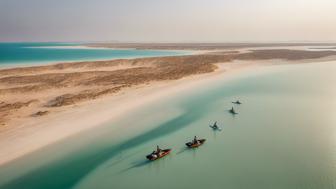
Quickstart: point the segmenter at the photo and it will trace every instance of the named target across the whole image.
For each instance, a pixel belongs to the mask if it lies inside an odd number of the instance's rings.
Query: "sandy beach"
[[[220,65],[216,72],[193,76],[169,82],[154,82],[149,86],[143,85],[127,89],[120,93],[94,100],[88,101],[72,107],[67,107],[60,109],[52,114],[28,119],[20,123],[21,127],[14,129],[9,129],[1,133],[0,145],[2,150],[0,157],[0,164],[8,162],[16,158],[45,146],[53,143],[75,134],[101,125],[122,115],[127,115],[128,111],[140,110],[142,106],[157,102],[162,98],[183,90],[209,84],[216,81],[217,77],[222,77],[222,74],[225,72],[227,76],[236,72],[251,69],[256,64],[244,63],[240,65],[229,64],[225,65]]]
[[[208,51],[188,56],[172,57],[140,58],[141,59],[69,63],[32,67],[6,69],[0,70],[0,107],[1,111],[0,116],[0,164],[4,164],[31,152],[75,134],[101,125],[122,115],[127,115],[127,112],[139,109],[144,105],[157,102],[164,96],[168,96],[182,90],[210,84],[216,81],[218,77],[229,76],[236,73],[251,70],[256,66],[265,65],[271,65],[276,58],[281,63],[304,63],[312,60],[335,59],[336,52],[330,51],[312,51],[277,49],[268,49],[245,52],[233,51]]]

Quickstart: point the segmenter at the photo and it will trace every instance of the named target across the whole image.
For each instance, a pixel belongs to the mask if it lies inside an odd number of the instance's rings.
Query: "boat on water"
[[[171,152],[171,149],[163,149],[163,150],[159,148],[159,147],[158,145],[156,151],[154,151],[150,154],[146,156],[147,159],[151,161],[153,161],[161,158],[167,155]]]
[[[222,130],[219,126],[218,128],[217,121],[212,125],[210,125],[208,126],[214,130],[221,131]]]
[[[206,140],[207,139],[197,139],[196,135],[193,140],[193,141],[186,143],[186,146],[190,148],[196,148],[204,144]]]
[[[238,100],[234,102],[231,103],[235,104],[239,104],[237,105],[243,104]]]
[[[234,115],[237,114],[239,114],[234,110],[233,106],[229,111],[230,113]]]

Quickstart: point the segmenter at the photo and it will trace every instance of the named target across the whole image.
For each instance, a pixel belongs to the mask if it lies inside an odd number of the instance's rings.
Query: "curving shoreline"
[[[217,75],[233,73],[247,67],[252,68],[262,60],[272,64],[272,59],[283,59],[288,61],[281,61],[287,63],[309,62],[313,59],[319,59],[334,56],[336,52],[328,51],[320,51],[316,52],[310,51],[276,49],[278,50],[257,50],[249,52],[243,52],[235,51],[231,52],[221,51],[208,52],[204,54],[176,57],[166,57],[144,58],[128,60],[97,61],[89,62],[67,63],[44,66],[6,69],[0,70],[0,95],[1,99],[0,106],[1,111],[0,120],[0,145],[2,150],[0,156],[0,164],[8,162],[23,155],[87,129],[92,128],[142,105],[159,99],[163,96],[171,94],[183,88],[200,85],[204,81],[215,82]],[[249,63],[235,64],[229,63],[236,60]],[[138,96],[144,97],[139,102]],[[68,128],[70,122],[72,127]]]

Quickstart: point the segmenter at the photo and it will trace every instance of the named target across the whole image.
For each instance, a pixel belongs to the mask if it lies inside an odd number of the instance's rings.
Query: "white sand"
[[[30,153],[43,147],[92,128],[97,127],[105,123],[113,120],[123,115],[127,115],[128,111],[141,110],[142,106],[159,101],[163,97],[172,95],[182,90],[188,90],[203,85],[211,84],[219,78],[230,76],[232,74],[253,68],[256,64],[252,63],[227,63],[223,64],[219,64],[220,69],[215,72],[207,74],[192,76],[180,80],[165,82],[161,82],[151,83],[150,86],[145,86],[129,89],[117,95],[107,97],[81,104],[76,106],[64,107],[65,110],[38,118],[32,118],[20,126],[20,130],[16,130],[8,132],[0,133],[0,165],[11,161],[26,154]]]

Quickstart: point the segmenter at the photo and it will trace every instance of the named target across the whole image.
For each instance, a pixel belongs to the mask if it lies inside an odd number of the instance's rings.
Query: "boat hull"
[[[162,152],[159,156],[155,157],[154,158],[152,154],[147,155],[146,158],[151,161],[154,161],[164,157],[169,154],[170,154],[171,150],[172,149],[164,149],[166,150],[162,150]]]
[[[207,139],[202,139],[198,140],[198,143],[196,144],[194,144],[191,142],[186,143],[186,146],[190,148],[196,148],[204,144],[206,140]]]

